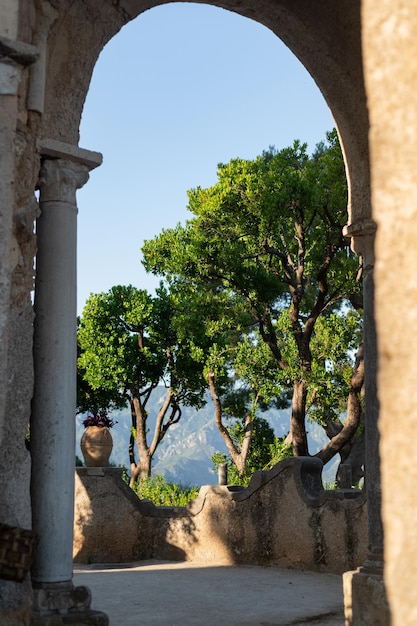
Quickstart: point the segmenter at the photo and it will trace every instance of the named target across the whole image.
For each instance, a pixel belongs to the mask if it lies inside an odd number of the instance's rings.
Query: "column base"
[[[42,617],[34,618],[31,623],[31,626],[108,626],[109,623],[108,616],[98,611],[91,610],[86,612],[72,613],[66,616],[50,615],[46,615]]]
[[[34,583],[33,588],[34,599],[33,608],[32,626],[60,626],[64,625],[81,626],[108,626],[109,622],[108,616],[104,613],[90,609],[91,601],[91,593],[88,587],[83,586],[75,587],[70,581],[61,583]]]
[[[368,562],[365,562],[364,566],[356,570],[343,573],[343,585],[344,599],[345,621],[345,626],[390,626],[391,621],[389,608],[386,596],[385,587],[382,574],[376,571],[372,572]]]

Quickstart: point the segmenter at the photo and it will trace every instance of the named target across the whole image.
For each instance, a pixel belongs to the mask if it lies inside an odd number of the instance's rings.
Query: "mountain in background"
[[[169,481],[189,486],[213,485],[217,483],[217,475],[212,466],[211,456],[216,452],[226,452],[226,446],[215,424],[213,402],[207,395],[207,404],[198,411],[190,407],[184,407],[180,422],[170,427],[157,449],[152,466],[152,476],[162,475]],[[111,416],[117,423],[111,430],[113,441],[113,447],[110,464],[130,468],[128,450],[131,425],[130,409],[125,409],[111,412]],[[289,430],[290,410],[271,410],[261,415],[269,422],[278,438],[287,434]],[[310,453],[313,454],[320,449],[327,439],[323,429],[315,423],[310,423],[308,436]],[[157,413],[165,395],[165,389],[161,387],[154,391],[148,404],[149,418],[149,431],[153,431]],[[324,467],[323,480],[327,482],[333,482],[340,455],[336,455],[335,460]],[[81,460],[80,440],[84,430],[82,423],[85,415],[77,415],[76,420],[76,454]]]

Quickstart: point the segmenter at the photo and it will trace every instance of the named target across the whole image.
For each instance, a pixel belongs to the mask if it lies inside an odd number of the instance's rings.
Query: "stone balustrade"
[[[270,565],[339,574],[362,564],[367,554],[367,510],[364,492],[356,490],[325,491],[321,479],[322,462],[314,458],[294,458],[284,460],[269,471],[255,473],[247,489],[227,486],[203,486],[197,498],[186,507],[155,507],[151,502],[140,500],[122,479],[122,468],[76,468],[74,543],[74,562],[128,562],[151,558],[177,560],[202,561],[206,563]]]

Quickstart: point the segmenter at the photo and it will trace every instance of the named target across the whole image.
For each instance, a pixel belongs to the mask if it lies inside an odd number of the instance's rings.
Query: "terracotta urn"
[[[111,434],[108,428],[103,426],[88,426],[83,433],[80,444],[86,467],[104,467],[108,465],[109,458],[112,450],[113,442]]]

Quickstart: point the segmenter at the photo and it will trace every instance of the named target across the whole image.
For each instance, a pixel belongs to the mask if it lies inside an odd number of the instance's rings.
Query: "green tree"
[[[285,390],[281,383],[277,364],[265,343],[259,340],[259,332],[253,331],[241,335],[238,341],[226,342],[221,346],[216,342],[209,351],[206,363],[206,375],[214,407],[215,422],[228,450],[228,457],[236,470],[233,474],[239,476],[241,480],[255,469],[261,469],[262,465],[257,467],[252,462],[261,452],[261,438],[259,434],[260,419],[258,413],[272,405],[283,407],[288,406]],[[274,438],[272,430],[272,439],[269,443],[273,442]]]
[[[256,425],[259,421],[259,412],[272,407],[285,408],[289,405],[287,385],[288,369],[282,370],[278,365],[267,345],[259,339],[258,333],[252,331],[233,346],[229,345],[222,351],[212,349],[206,366],[209,386],[214,404],[216,425],[225,442],[228,452],[226,462],[220,453],[216,463],[227,462],[230,469],[228,478],[235,484],[246,484],[254,470],[265,469],[267,462],[262,450],[269,456],[269,464],[281,459],[283,450],[287,452],[286,445],[272,437],[266,446],[262,445],[268,438],[256,436]],[[359,394],[363,383],[363,362],[360,357],[356,368],[352,374],[352,358],[349,353],[360,341],[361,317],[356,311],[350,311],[343,315],[336,313],[318,319],[312,342],[313,364],[309,385],[307,408],[309,419],[321,423],[331,441],[316,454],[326,464],[338,450],[343,463],[351,464],[353,483],[357,483],[362,475],[363,455],[356,454],[358,447],[356,439],[357,426],[361,423],[362,406]],[[291,332],[290,320],[284,311],[276,330],[281,333],[283,356],[289,364],[296,362],[297,346]],[[339,416],[346,411],[348,394],[349,411],[344,423]],[[362,429],[357,437],[361,442]],[[277,446],[274,452],[273,443]]]
[[[218,183],[207,189],[197,188],[188,192],[189,209],[194,216],[186,225],[163,231],[160,236],[143,244],[144,264],[148,271],[161,275],[171,284],[180,284],[195,292],[207,289],[216,297],[221,294],[245,303],[247,314],[276,363],[277,383],[292,390],[292,404],[289,436],[295,455],[308,455],[305,418],[309,408],[315,408],[315,418],[321,413],[324,421],[329,404],[321,385],[340,376],[338,366],[329,367],[320,336],[326,337],[324,330],[319,333],[318,319],[335,330],[338,319],[343,327],[347,318],[355,328],[352,336],[357,340],[359,317],[347,312],[360,301],[359,264],[343,232],[347,217],[347,188],[343,160],[336,132],[332,131],[311,157],[307,154],[306,146],[297,141],[291,147],[278,151],[271,148],[253,161],[237,159],[218,166]],[[334,454],[345,445],[346,431],[350,438],[360,423],[356,412],[330,451]],[[345,336],[340,342],[344,362],[353,346],[352,339]],[[354,385],[345,382],[345,399],[350,390],[359,403],[360,383],[356,380]],[[336,345],[339,338],[332,336]]]
[[[152,459],[158,446],[171,426],[180,420],[183,405],[199,407],[204,404],[203,396],[206,388],[206,382],[203,375],[203,362],[195,344],[184,336],[180,340],[173,324],[173,303],[170,295],[161,285],[154,298],[145,291],[129,286],[115,286],[106,293],[91,295],[85,306],[78,328],[80,397],[84,400],[78,405],[91,408],[98,404],[103,408],[112,404],[119,406],[129,403],[131,408],[132,425],[129,449],[131,468],[131,483],[151,476]],[[154,427],[150,433],[147,406],[153,390],[160,385],[166,386],[166,395],[157,415]],[[137,462],[135,448],[139,454]]]
[[[274,465],[283,459],[292,456],[291,446],[285,442],[285,438],[280,438],[276,437],[273,430],[266,419],[259,416],[255,416],[251,425],[252,431],[252,443],[248,451],[247,457],[244,466],[239,469],[231,454],[217,452],[212,457],[214,469],[217,471],[220,464],[226,463],[228,470],[228,484],[247,486],[254,472],[258,470],[264,470],[269,469]],[[236,450],[242,450],[247,434],[246,425],[237,419],[228,429],[230,437]]]

